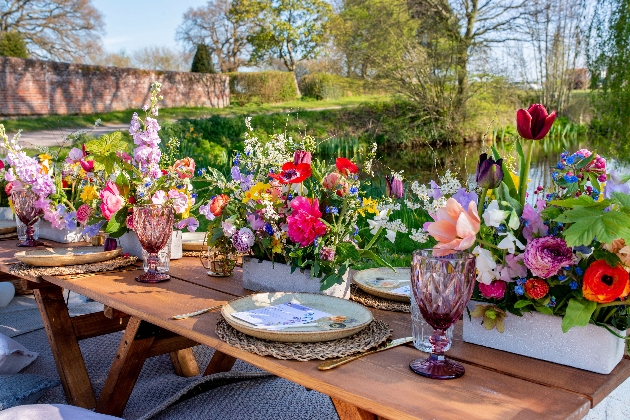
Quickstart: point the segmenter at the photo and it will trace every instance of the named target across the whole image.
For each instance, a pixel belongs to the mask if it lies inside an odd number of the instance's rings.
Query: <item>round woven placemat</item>
[[[0,240],[5,240],[18,239],[18,237],[17,232],[9,232],[11,233],[1,234],[0,235]]]
[[[390,311],[403,312],[410,313],[411,311],[410,303],[393,301],[366,293],[355,284],[351,284],[351,292],[350,299],[365,306],[372,307],[378,309]]]
[[[138,258],[134,256],[121,256],[114,259],[98,263],[57,267],[36,267],[21,262],[12,265],[9,269],[9,273],[18,276],[34,277],[37,278],[44,276],[59,276],[76,274],[80,274],[111,271],[137,263]]]
[[[317,359],[322,360],[332,358],[343,357],[365,351],[382,343],[391,336],[390,327],[382,321],[374,320],[362,330],[352,336],[330,341],[310,343],[292,343],[268,341],[253,337],[240,332],[229,325],[222,317],[217,324],[216,331],[219,338],[231,345],[240,349],[263,356],[272,356],[282,360],[290,359],[304,361]]]
[[[201,254],[201,251],[183,251],[182,254],[183,257],[192,257],[199,258]]]

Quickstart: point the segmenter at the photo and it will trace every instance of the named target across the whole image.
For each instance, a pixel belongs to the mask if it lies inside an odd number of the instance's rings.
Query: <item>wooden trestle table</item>
[[[408,366],[410,361],[427,355],[408,345],[371,355],[329,371],[318,371],[318,361],[302,362],[263,357],[232,347],[218,338],[214,329],[221,315],[219,310],[184,320],[172,320],[172,316],[224,303],[253,292],[241,288],[241,271],[228,278],[209,277],[197,258],[184,258],[171,262],[171,281],[150,285],[134,281],[142,267],[134,266],[118,271],[97,274],[21,279],[24,284],[34,290],[61,381],[69,403],[108,414],[121,415],[146,358],[169,352],[177,375],[190,376],[200,373],[190,347],[201,343],[217,350],[203,374],[229,371],[237,358],[310,389],[329,395],[341,419],[574,419],[582,418],[607,395],[630,376],[630,360],[625,359],[607,376],[465,343],[461,339],[461,325],[455,330],[453,346],[446,355],[464,364],[467,373],[460,379],[440,381],[424,378],[412,372]],[[78,340],[124,330],[123,336],[103,389],[97,400],[94,394],[78,344]],[[61,290],[68,289],[103,303],[106,310],[93,314],[70,317]],[[375,317],[389,323],[395,339],[411,335],[410,314],[371,309]],[[2,241],[0,245],[0,280],[9,280],[8,265],[14,263],[15,241]]]

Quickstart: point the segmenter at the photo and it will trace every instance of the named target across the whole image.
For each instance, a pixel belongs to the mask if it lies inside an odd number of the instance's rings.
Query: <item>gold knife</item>
[[[326,361],[318,365],[318,370],[329,370],[337,367],[341,365],[360,358],[364,356],[389,349],[413,341],[413,337],[406,337],[393,340],[380,345],[375,349],[366,351],[358,354],[352,355]]]

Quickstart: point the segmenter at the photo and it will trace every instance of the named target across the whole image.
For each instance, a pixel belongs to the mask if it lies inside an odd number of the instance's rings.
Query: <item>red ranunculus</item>
[[[210,212],[216,217],[220,216],[230,200],[228,196],[224,194],[216,195],[211,201],[210,206]]]
[[[628,292],[629,274],[619,265],[616,267],[612,267],[603,260],[596,260],[587,268],[584,274],[582,290],[584,297],[588,300],[600,303],[606,303],[611,302],[618,298],[627,296]]]
[[[535,299],[541,299],[546,296],[549,291],[549,287],[548,283],[544,280],[537,278],[531,278],[526,281],[524,285],[525,292],[530,298]]]
[[[350,174],[357,174],[358,172],[358,167],[352,162],[349,159],[340,157],[336,159],[336,166],[340,173],[347,176]]]
[[[282,167],[282,172],[278,174],[272,173],[269,175],[283,184],[297,184],[302,182],[306,179],[311,176],[312,172],[310,164],[305,163],[301,163],[296,165],[292,162],[286,162]]]
[[[549,131],[556,117],[556,111],[554,111],[550,114],[548,114],[544,106],[540,104],[532,104],[528,110],[520,109],[517,112],[517,128],[519,135],[525,139],[534,140],[539,140],[545,137]]]

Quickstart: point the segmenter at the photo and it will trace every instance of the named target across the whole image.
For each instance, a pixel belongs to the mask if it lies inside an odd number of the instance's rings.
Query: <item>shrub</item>
[[[242,106],[248,103],[273,103],[290,101],[297,98],[298,94],[293,73],[289,72],[271,71],[269,72],[254,72],[228,73],[230,80],[230,94],[231,102],[236,103]]]
[[[209,51],[208,47],[204,44],[198,44],[193,60],[191,67],[191,72],[202,73],[216,73],[212,62],[212,58]]]
[[[384,93],[368,82],[361,79],[354,79],[326,73],[312,73],[302,77],[300,81],[300,89],[303,96],[315,98],[318,100],[331,99],[337,99],[341,97],[362,95],[380,93]]]
[[[28,53],[26,45],[22,35],[18,32],[14,31],[9,31],[0,33],[0,56],[14,57],[23,58],[28,58]]]

